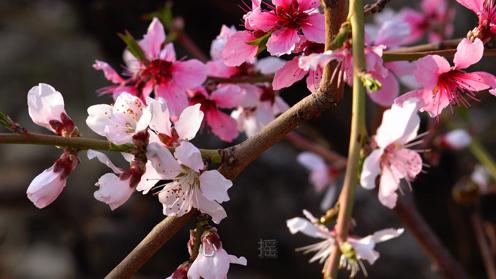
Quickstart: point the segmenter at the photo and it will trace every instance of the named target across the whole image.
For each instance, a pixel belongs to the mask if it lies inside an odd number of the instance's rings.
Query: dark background
[[[160,204],[154,196],[136,193],[125,205],[112,213],[107,206],[93,199],[94,185],[100,175],[108,171],[104,166],[94,161],[88,162],[84,153],[80,154],[81,164],[69,178],[67,187],[55,203],[42,210],[36,209],[25,196],[25,191],[33,177],[52,164],[60,152],[52,147],[10,145],[0,147],[0,278],[101,278],[117,264],[163,217]],[[124,45],[115,33],[128,30],[139,39],[149,25],[141,16],[162,7],[163,2],[150,0],[76,1],[49,0],[39,1],[0,1],[0,109],[32,131],[47,132],[31,123],[27,113],[26,92],[39,82],[49,83],[64,94],[67,112],[77,123],[84,136],[97,137],[84,124],[87,106],[112,102],[109,96],[97,97],[96,90],[108,84],[101,73],[92,70],[93,59],[103,59],[119,69]],[[315,239],[290,235],[285,224],[287,219],[300,215],[304,207],[319,215],[320,197],[307,182],[307,173],[296,161],[297,150],[288,143],[281,143],[272,148],[253,163],[237,178],[230,192],[231,201],[223,204],[229,216],[218,228],[227,252],[248,258],[248,267],[232,266],[229,278],[319,278],[321,265],[307,263],[309,256],[294,252],[295,248],[313,243]],[[451,198],[451,189],[458,178],[469,173],[474,162],[466,153],[443,153],[439,167],[431,168],[414,183],[414,192],[407,195],[415,198],[420,210],[446,245],[474,278],[484,278],[484,271],[468,219],[470,209],[456,205]],[[238,26],[241,22],[240,1],[216,0],[202,1],[174,1],[174,14],[185,18],[186,31],[207,54],[211,41],[217,35],[222,24]],[[378,246],[381,256],[374,266],[366,265],[370,278],[440,278],[408,230],[399,238]],[[355,233],[365,236],[379,229],[401,226],[398,217],[378,203],[375,193],[358,188],[355,216],[358,224]],[[162,248],[135,278],[165,278],[187,257],[186,242],[192,223]],[[345,154],[347,147],[350,95],[346,94],[342,104],[311,123],[338,152]],[[481,131],[484,142],[491,153],[496,139],[490,129],[496,127],[493,114],[495,102],[489,97],[483,97],[480,104],[471,109],[471,117],[476,131]],[[462,37],[475,22],[475,16],[458,7],[455,37]],[[258,241],[262,240],[277,240],[278,257],[274,259],[259,258]],[[304,84],[300,83],[281,94],[291,104],[307,94]],[[196,142],[202,147],[225,147],[204,133]],[[373,126],[375,109],[370,105],[368,122]],[[179,58],[188,55],[181,46],[175,45]],[[495,62],[489,58],[485,65],[488,70]],[[397,8],[404,1],[394,1]],[[487,216],[495,216],[488,210]]]

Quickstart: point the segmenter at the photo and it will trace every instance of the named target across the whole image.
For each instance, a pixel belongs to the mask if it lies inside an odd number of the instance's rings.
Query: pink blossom
[[[128,93],[122,93],[116,100],[114,105],[101,104],[99,105],[94,105],[88,108],[88,116],[86,120],[87,125],[96,133],[107,138],[110,141],[117,144],[131,143],[133,135],[146,129],[150,121],[150,116],[143,113],[145,106],[140,99]]]
[[[137,96],[143,101],[154,91],[155,96],[164,98],[167,102],[173,116],[177,116],[187,106],[188,102],[186,94],[186,90],[197,87],[203,83],[206,79],[207,70],[204,64],[195,59],[176,61],[176,56],[174,48],[172,44],[165,44],[165,34],[163,26],[157,18],[153,18],[147,32],[139,43],[146,57],[146,61],[140,61],[129,52],[125,52],[125,58],[131,77],[127,79],[123,79],[111,68],[105,62],[98,61],[94,64],[95,69],[103,71],[107,79],[118,85],[102,90],[106,92],[114,93],[115,98],[122,90]]]
[[[240,85],[244,91],[244,98],[240,107],[232,112],[231,115],[237,122],[238,131],[244,131],[248,137],[253,136],[274,119],[278,115],[286,111],[289,107],[285,102],[275,91],[268,87],[248,84]]]
[[[27,189],[27,196],[32,203],[38,208],[44,208],[53,202],[60,194],[65,187],[69,175],[76,167],[79,163],[79,161],[75,155],[69,152],[64,152],[60,158],[50,167],[34,178]]]
[[[477,27],[469,33],[469,35],[480,39],[485,43],[489,42],[496,34],[496,7],[493,0],[457,0],[457,2],[464,6],[476,14],[478,18],[479,22]]]
[[[449,38],[453,33],[453,21],[455,13],[454,9],[449,7],[448,1],[444,0],[423,0],[421,4],[422,12],[417,11],[409,8],[405,8],[400,11],[399,17],[410,25],[411,33],[408,39],[405,43],[412,43],[417,41],[422,38],[426,34],[428,34],[429,41],[434,42],[438,42],[446,38]]]
[[[314,251],[315,255],[309,261],[314,262],[318,260],[322,265],[329,257],[333,250],[337,248],[337,242],[335,238],[335,232],[330,230],[325,226],[318,223],[318,219],[309,212],[305,210],[303,212],[306,218],[297,217],[287,220],[286,224],[291,234],[295,234],[299,232],[314,238],[323,239],[320,242],[307,246],[296,249],[306,254]],[[340,261],[345,264],[346,268],[351,271],[351,278],[361,269],[366,272],[362,261],[365,260],[372,265],[379,258],[379,254],[375,249],[375,244],[393,239],[399,236],[403,233],[404,229],[385,229],[375,232],[374,234],[361,238],[353,236],[348,237],[347,242],[355,252],[356,258],[348,258],[342,254]]]
[[[272,32],[267,42],[267,49],[270,54],[278,56],[291,53],[300,39],[302,39],[318,43],[324,43],[325,38],[324,23],[324,16],[317,11],[321,2],[314,0],[295,0],[293,1],[273,1],[274,6],[268,4],[269,10],[255,10],[248,16],[244,18],[246,23],[248,20],[247,28],[253,30],[259,30],[265,32]]]
[[[190,92],[191,99],[190,100],[190,104],[199,104],[201,105],[200,109],[205,113],[207,125],[211,128],[212,132],[219,137],[222,141],[230,142],[238,136],[237,125],[236,120],[229,115],[221,111],[220,109],[229,109],[236,108],[241,102],[243,97],[241,88],[235,85],[229,84],[218,86],[215,90],[210,93],[203,87],[198,88]]]
[[[324,197],[320,205],[323,210],[327,210],[334,203],[336,196],[337,187],[336,183],[336,179],[338,175],[338,171],[337,169],[327,165],[323,158],[316,154],[311,152],[304,152],[299,154],[297,158],[298,162],[310,171],[309,179],[314,187],[316,192],[320,193],[327,189]]]
[[[202,237],[198,255],[189,268],[187,275],[189,279],[226,279],[230,264],[237,264],[246,266],[247,262],[246,258],[242,257],[238,257],[228,254],[222,246],[222,244],[219,239],[217,233],[205,233]],[[213,237],[214,234],[217,237]]]
[[[378,193],[379,201],[384,205],[390,208],[395,207],[397,198],[396,190],[399,188],[400,180],[404,179],[408,182],[413,180],[422,170],[422,160],[419,154],[415,151],[408,149],[408,143],[416,138],[420,122],[420,119],[417,114],[416,103],[412,100],[408,100],[401,106],[395,104],[390,109],[385,111],[382,122],[374,138],[377,146],[366,158],[364,162],[360,181],[363,188],[370,189],[376,188],[376,177],[380,175],[379,189]]]
[[[469,106],[469,99],[477,100],[477,92],[496,87],[496,79],[493,75],[486,72],[476,72],[468,73],[462,70],[476,63],[482,58],[484,49],[482,41],[478,39],[471,43],[468,39],[464,39],[459,43],[454,59],[455,66],[451,67],[448,61],[443,57],[436,55],[430,55],[420,59],[416,63],[415,77],[422,87],[421,89],[409,92],[398,98],[395,102],[400,103],[405,100],[416,97],[420,111],[425,111],[429,113],[431,117],[435,117],[439,115],[443,109],[450,105],[458,105]]]
[[[64,107],[64,100],[61,93],[57,91],[51,86],[41,82],[39,85],[32,87],[28,93],[27,100],[29,114],[34,123],[47,129],[48,129],[57,134],[67,136],[73,131],[74,127],[73,122],[66,113]]]
[[[201,212],[210,215],[213,221],[217,224],[228,215],[219,203],[230,200],[226,191],[232,186],[232,182],[224,177],[216,170],[206,170],[200,152],[195,146],[188,142],[184,141],[175,149],[174,156],[182,166],[182,171],[173,181],[166,184],[159,194],[159,200],[163,206],[163,214],[169,216],[181,216],[189,212],[192,208],[196,208]]]

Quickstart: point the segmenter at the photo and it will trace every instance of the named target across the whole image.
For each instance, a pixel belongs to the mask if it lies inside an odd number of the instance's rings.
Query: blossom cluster
[[[234,185],[215,166],[220,162],[192,143],[202,126],[224,142],[234,142],[242,131],[249,137],[254,136],[279,115],[290,108],[278,93],[306,77],[306,85],[311,94],[318,93],[323,74],[330,61],[336,65],[331,79],[352,86],[353,75],[359,75],[372,102],[384,108],[382,122],[365,147],[359,185],[368,190],[377,188],[378,202],[389,208],[394,208],[398,201],[398,192],[403,193],[402,180],[412,189],[411,184],[427,164],[416,147],[426,133],[419,133],[421,120],[420,113],[427,112],[426,117],[438,119],[445,109],[457,106],[469,107],[473,100],[478,101],[483,91],[496,96],[496,77],[488,72],[466,70],[482,59],[485,46],[496,34],[496,9],[492,1],[474,0],[457,0],[476,14],[480,22],[457,46],[452,65],[444,56],[426,55],[414,61],[383,61],[384,53],[420,41],[426,33],[430,42],[439,42],[453,34],[454,11],[444,0],[422,1],[421,10],[406,8],[398,12],[386,10],[366,26],[365,43],[366,68],[360,74],[354,70],[350,33],[336,48],[324,50],[325,26],[319,0],[274,0],[270,3],[252,0],[251,5],[246,5],[242,31],[225,25],[211,44],[209,61],[204,62],[194,59],[177,59],[173,43],[166,36],[163,22],[154,17],[145,35],[137,42],[131,41],[123,54],[125,65],[124,72],[120,74],[105,62],[97,60],[93,66],[113,84],[101,89],[100,93],[112,95],[113,104],[96,104],[88,108],[86,123],[91,130],[115,146],[128,147],[121,154],[127,165],[118,168],[102,151],[87,150],[87,158],[97,160],[112,170],[98,178],[94,197],[114,210],[126,203],[136,191],[144,194],[155,193],[167,216],[182,216],[195,209],[218,225],[228,215],[221,204],[229,200],[228,190]],[[316,253],[310,261],[327,262],[331,253],[339,248],[342,254],[340,263],[354,275],[361,269],[365,272],[364,261],[373,264],[379,256],[375,244],[400,236],[404,229],[386,229],[360,238],[351,233],[346,240],[338,239],[335,230],[327,227],[329,219],[320,220],[304,210],[305,219],[298,217],[287,220],[287,226],[292,234],[299,232],[322,240],[300,250]],[[180,266],[169,278],[226,278],[230,263],[246,265],[246,259],[226,254],[216,228],[205,226],[194,230],[188,245],[191,259]],[[63,96],[50,85],[41,83],[28,92],[29,114],[34,123],[49,130],[58,137],[71,138],[80,137],[78,129],[65,111]],[[66,186],[68,177],[79,166],[78,149],[67,147],[53,165],[34,178],[27,190],[27,196],[39,209],[54,202]],[[327,162],[317,154],[304,151],[297,160],[310,171],[310,181],[317,192],[326,192],[321,207],[325,211],[334,207],[342,169]],[[445,135],[440,141],[441,146],[458,150],[470,144],[471,136],[463,130],[456,130]],[[475,171],[472,179],[482,188],[488,185],[483,171]],[[411,91],[402,94],[400,83]],[[269,57],[257,58],[264,51],[268,51]]]

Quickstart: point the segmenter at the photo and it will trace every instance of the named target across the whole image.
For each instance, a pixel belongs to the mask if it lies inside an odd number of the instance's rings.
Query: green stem
[[[345,242],[348,236],[352,215],[355,193],[355,188],[358,182],[360,158],[362,146],[366,136],[365,117],[365,89],[359,75],[366,69],[364,50],[364,13],[362,0],[350,0],[349,16],[352,27],[352,47],[354,75],[353,80],[353,92],[352,111],[351,130],[348,155],[348,162],[342,190],[339,199],[340,207],[336,227],[338,245],[330,256],[324,276],[328,278],[337,278],[338,265],[340,256],[339,244]]]
[[[477,139],[473,138],[469,146],[469,149],[473,155],[486,169],[494,180],[496,180],[496,163],[489,153],[488,152]]]
[[[65,137],[54,135],[48,135],[33,133],[14,134],[10,133],[0,133],[0,144],[26,144],[45,145],[67,147],[79,150],[86,150],[90,149],[104,151],[126,152],[130,153],[134,150],[134,145],[130,144],[117,145],[105,140],[96,139],[79,137]],[[222,157],[219,150],[201,149],[201,153],[203,158],[214,163],[218,163],[222,162]]]

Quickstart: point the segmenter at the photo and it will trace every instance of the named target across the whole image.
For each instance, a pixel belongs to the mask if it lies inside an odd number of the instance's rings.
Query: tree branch
[[[184,226],[186,225],[190,218],[198,214],[197,210],[193,209],[188,213],[180,217],[167,217],[153,228],[149,234],[104,278],[109,279],[114,279],[129,278],[134,274],[176,233]]]

